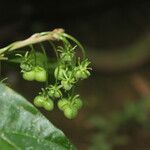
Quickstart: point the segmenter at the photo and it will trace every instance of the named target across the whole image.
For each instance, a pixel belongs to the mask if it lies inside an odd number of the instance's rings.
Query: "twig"
[[[0,49],[0,55],[1,57],[4,53],[5,52],[11,51],[24,47],[28,45],[39,43],[44,41],[48,41],[50,40],[54,41],[55,40],[59,40],[59,35],[64,32],[64,30],[60,28],[61,29],[55,29],[52,31],[46,32],[36,33],[34,34],[30,37],[24,40],[15,42],[5,47]]]

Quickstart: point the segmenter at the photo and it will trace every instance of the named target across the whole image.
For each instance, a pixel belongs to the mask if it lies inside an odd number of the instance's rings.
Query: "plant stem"
[[[56,47],[53,43],[52,41],[48,41],[50,45],[51,45],[55,52],[57,59],[57,61],[59,57],[58,54]]]
[[[83,55],[83,59],[87,58],[86,57],[86,54],[84,49],[80,42],[75,38],[72,36],[65,33],[61,33],[63,34],[61,35],[73,41],[79,46],[81,50]]]
[[[34,48],[33,45],[30,45],[31,51],[33,52],[34,56],[34,64],[36,67],[36,53]]]
[[[45,65],[47,72],[48,73],[48,64],[47,55],[44,47],[40,42],[40,46],[44,55],[45,59]],[[46,86],[47,88],[48,85],[48,74],[47,75]]]
[[[4,53],[7,52],[13,51],[20,48],[30,45],[43,42],[43,41],[47,41],[52,40],[52,41],[59,40],[60,34],[64,32],[64,30],[60,28],[61,29],[54,29],[53,31],[45,32],[38,33],[34,34],[30,37],[24,40],[15,42],[5,47],[0,49],[0,59]]]

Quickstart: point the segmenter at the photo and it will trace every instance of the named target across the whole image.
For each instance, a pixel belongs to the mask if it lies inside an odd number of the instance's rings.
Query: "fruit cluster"
[[[30,71],[22,71],[23,73],[23,78],[26,80],[31,81],[35,80],[39,82],[45,82],[47,79],[47,73],[45,69],[39,66],[37,66]]]
[[[75,117],[76,117],[77,113],[78,115],[78,110],[82,107],[83,103],[79,97],[79,95],[76,95],[72,98],[71,96],[70,99],[67,99],[63,98],[57,102],[59,103],[57,104],[59,109],[63,111],[65,116],[69,119],[71,119]]]
[[[40,82],[45,82],[47,79],[47,72],[43,67],[36,65],[36,64],[35,60],[31,59],[31,53],[29,56],[29,52],[26,52],[24,58],[22,55],[18,55],[22,57],[22,60],[20,64],[20,68],[22,69],[21,71],[23,75],[23,78],[28,81],[32,81],[34,80]]]
[[[64,37],[60,39],[63,41],[63,46],[56,46],[57,65],[55,69],[54,68],[54,73],[55,83],[49,85],[48,81],[48,74],[49,70],[47,70],[44,68],[36,64],[36,60],[32,59],[29,59],[29,55],[27,53],[23,58],[20,66],[23,74],[23,78],[26,80],[31,81],[35,80],[41,82],[47,82],[48,84],[47,84],[45,88],[42,88],[42,90],[39,94],[39,95],[35,97],[34,102],[34,104],[38,107],[42,107],[47,110],[49,111],[53,110],[54,106],[54,102],[56,102],[59,109],[64,112],[64,114],[68,119],[72,119],[76,117],[78,113],[78,110],[82,107],[83,103],[81,99],[80,100],[79,95],[74,94],[74,89],[79,81],[87,78],[91,75],[90,74],[89,70],[92,69],[88,67],[90,63],[88,59],[87,58],[83,58],[82,62],[80,58],[76,58],[76,54],[75,51],[77,46],[72,46],[68,40]]]

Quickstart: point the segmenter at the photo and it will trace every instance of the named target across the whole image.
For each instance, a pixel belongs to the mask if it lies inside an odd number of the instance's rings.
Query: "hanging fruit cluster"
[[[76,117],[78,113],[78,110],[82,107],[83,103],[78,94],[75,94],[75,88],[80,80],[86,79],[90,76],[90,72],[91,68],[89,68],[90,61],[86,58],[84,49],[81,45],[76,39],[71,36],[67,34],[62,34],[59,38],[61,42],[59,46],[51,42],[50,43],[53,47],[55,51],[57,58],[56,66],[54,70],[53,74],[55,81],[54,83],[48,79],[51,78],[51,77],[49,73],[49,66],[48,62],[49,58],[47,56],[43,45],[41,43],[41,48],[45,57],[45,61],[43,65],[40,65],[40,63],[37,63],[38,57],[35,50],[32,45],[31,47],[31,51],[29,52],[25,52],[27,53],[23,56],[19,54],[17,55],[21,56],[21,61],[20,66],[22,75],[25,80],[32,81],[44,82],[46,83],[46,87],[41,89],[43,90],[34,98],[34,104],[38,107],[42,107],[46,110],[51,111],[54,107],[54,103],[57,103],[58,108],[61,110],[68,119],[72,119]],[[76,49],[79,48],[82,50],[83,55],[82,59],[76,55]],[[76,45],[74,46],[72,45],[68,39],[70,39],[74,41]]]

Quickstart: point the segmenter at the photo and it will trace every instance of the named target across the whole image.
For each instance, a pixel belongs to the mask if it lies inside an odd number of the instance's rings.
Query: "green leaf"
[[[58,129],[50,122],[31,104],[23,97],[15,92],[13,90],[1,83],[0,84],[0,150],[42,150],[75,150],[74,146],[73,146],[65,136],[63,132]]]

